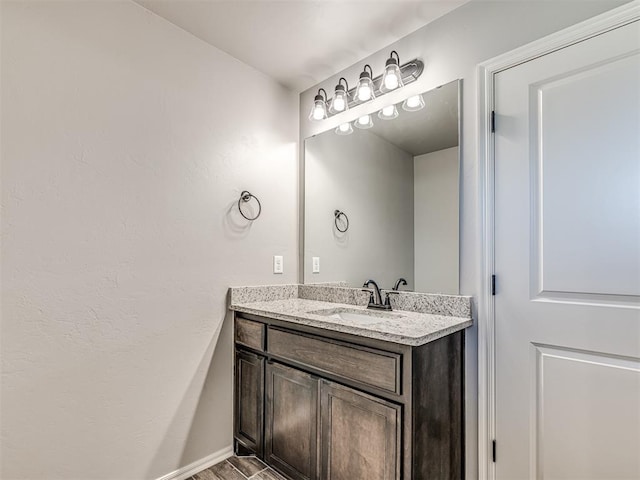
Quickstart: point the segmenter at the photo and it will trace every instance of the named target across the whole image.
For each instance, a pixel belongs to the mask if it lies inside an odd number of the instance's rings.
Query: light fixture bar
[[[414,59],[400,66],[402,84],[405,86],[416,81],[424,71],[424,64],[422,60],[418,59]],[[351,99],[348,104],[348,108],[368,102],[359,101],[355,96],[357,86],[352,88],[348,92],[348,98]],[[385,94],[380,92],[380,89],[384,73],[383,73],[372,79],[376,95],[377,96]],[[331,98],[327,102],[330,106],[333,99]],[[330,111],[328,116],[332,116]]]

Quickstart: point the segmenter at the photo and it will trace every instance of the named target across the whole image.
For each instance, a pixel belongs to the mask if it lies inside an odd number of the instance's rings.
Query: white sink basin
[[[355,309],[341,308],[333,308],[308,312],[308,313],[332,318],[349,322],[360,324],[374,324],[386,320],[402,318],[402,315],[395,314],[390,312],[370,310],[364,311]]]

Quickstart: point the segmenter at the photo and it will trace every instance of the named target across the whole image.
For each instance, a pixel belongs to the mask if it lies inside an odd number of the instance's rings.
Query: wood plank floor
[[[239,457],[235,455],[195,475],[186,480],[285,480],[285,478],[276,472],[254,456],[245,456]]]

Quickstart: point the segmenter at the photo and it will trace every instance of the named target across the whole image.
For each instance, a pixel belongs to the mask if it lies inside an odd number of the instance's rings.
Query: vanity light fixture
[[[373,72],[371,66],[367,64],[360,75],[358,85],[356,89],[355,96],[360,102],[366,102],[375,98],[374,87],[372,80]]]
[[[347,80],[343,76],[339,80],[338,85],[336,85],[334,92],[334,96],[332,100],[330,105],[329,112],[333,114],[343,112],[349,109],[348,93],[349,89]],[[342,83],[344,80],[344,86]]]
[[[371,117],[372,116],[367,114],[360,117],[356,120],[355,125],[357,128],[364,129],[368,129],[373,127],[373,122]]]
[[[327,96],[326,91],[321,87],[314,99],[314,104],[310,114],[309,119],[313,121],[318,121],[323,120],[327,118]],[[324,96],[320,94],[323,92]]]
[[[314,98],[314,102],[309,119],[313,121],[320,121],[337,114],[343,113],[353,107],[371,101],[380,96],[403,87],[417,80],[424,71],[424,62],[417,58],[400,65],[399,55],[394,49],[386,61],[384,73],[373,78],[373,71],[370,65],[366,64],[361,72],[356,86],[350,89],[346,78],[341,77],[334,90],[333,98],[329,99],[325,90],[320,88]],[[404,109],[410,111],[418,110],[424,106],[424,101],[416,96],[411,98],[402,105]],[[385,115],[379,118],[396,118]]]
[[[391,53],[385,64],[385,69],[380,86],[380,90],[383,94],[403,86],[402,78],[399,66],[399,54],[394,50]]]
[[[406,111],[412,112],[420,110],[425,107],[425,103],[423,98],[421,94],[420,94],[409,97],[403,103],[402,108]]]
[[[381,119],[386,120],[390,120],[396,118],[399,114],[397,109],[395,105],[393,104],[385,107],[378,112],[378,117]]]
[[[353,133],[353,131],[354,131],[350,122],[347,122],[340,125],[335,129],[335,133],[339,135],[348,135]]]

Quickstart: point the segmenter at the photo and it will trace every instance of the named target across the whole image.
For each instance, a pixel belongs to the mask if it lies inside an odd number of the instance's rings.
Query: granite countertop
[[[309,299],[296,297],[242,302],[232,302],[230,308],[235,311],[258,315],[266,316],[296,324],[303,325],[401,344],[413,346],[419,346],[471,326],[473,322],[471,316],[461,317],[402,310],[385,311],[369,310],[366,306]],[[321,310],[344,311],[364,314],[368,318],[353,318],[345,319],[314,313]]]

